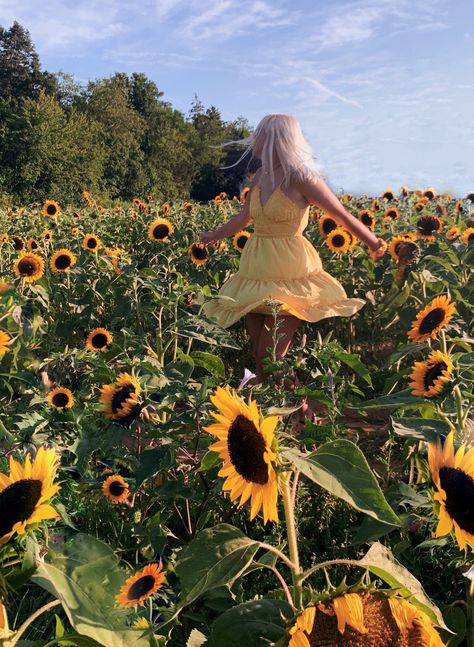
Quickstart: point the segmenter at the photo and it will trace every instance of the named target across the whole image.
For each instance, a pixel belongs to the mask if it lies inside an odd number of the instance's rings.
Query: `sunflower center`
[[[119,481],[114,481],[110,483],[109,488],[109,492],[114,496],[120,496],[125,492],[126,488],[124,484]]]
[[[424,387],[426,391],[431,387],[435,385],[437,379],[443,375],[443,372],[447,370],[447,365],[445,362],[441,361],[429,367],[424,376],[423,381]]]
[[[327,219],[322,223],[322,227],[323,231],[326,236],[332,231],[337,228],[337,224],[331,219]]]
[[[340,234],[336,234],[332,239],[332,244],[336,247],[343,247],[345,243],[345,237]]]
[[[388,210],[387,212],[387,216],[391,219],[396,219],[398,214],[397,213],[395,210]]]
[[[467,238],[469,244],[474,243],[474,233],[470,233]]]
[[[23,259],[19,262],[18,267],[19,272],[23,275],[30,276],[34,275],[38,270],[38,265],[35,259],[27,257]]]
[[[430,235],[438,230],[439,226],[439,221],[436,217],[432,216],[426,216],[418,220],[417,227],[422,233],[426,235]]]
[[[65,254],[61,254],[61,255],[57,257],[55,261],[55,265],[57,269],[64,270],[68,268],[71,264],[71,260],[69,256]]]
[[[245,236],[240,236],[237,240],[237,244],[239,248],[243,248],[245,245],[247,241],[247,237]]]
[[[195,258],[199,260],[203,260],[207,258],[207,251],[205,248],[195,247],[193,249],[193,254]]]
[[[112,401],[112,410],[114,414],[123,407],[122,406],[129,398],[131,394],[135,393],[135,389],[134,389],[133,385],[126,385],[115,391]]]
[[[46,210],[47,210],[48,215],[55,215],[56,213],[56,209],[55,205],[51,204],[49,205],[48,205]]]
[[[363,213],[361,219],[364,225],[370,226],[372,224],[373,220],[370,214],[366,213]]]
[[[97,240],[94,238],[90,238],[92,239],[88,239],[87,243],[87,247],[90,249],[95,249],[97,246]]]
[[[52,402],[55,407],[62,408],[66,406],[69,402],[69,397],[67,393],[59,392],[54,395],[52,399]]]
[[[147,594],[151,591],[155,584],[155,578],[150,575],[145,575],[140,578],[135,582],[131,585],[127,593],[128,600],[135,600]]]
[[[239,414],[234,420],[228,431],[228,448],[231,461],[237,472],[247,481],[263,485],[268,482],[268,466],[264,459],[266,448],[265,441],[262,435],[256,428],[253,422],[243,415]]]
[[[423,319],[420,323],[419,328],[420,334],[425,334],[430,333],[436,328],[444,321],[445,315],[445,309],[438,307],[430,311]]]
[[[38,244],[35,240],[31,240],[30,242],[30,246],[32,250],[38,249]]]
[[[155,226],[153,230],[153,234],[154,238],[163,239],[167,237],[169,233],[168,225],[164,224],[160,224],[156,226]]]
[[[93,336],[92,341],[92,345],[96,348],[98,349],[103,348],[108,345],[107,344],[107,336],[103,333],[98,333]]]
[[[439,471],[440,483],[442,488],[446,493],[446,500],[445,504],[447,511],[451,518],[455,520],[461,529],[471,534],[474,534],[474,481],[472,477],[460,469],[448,467],[442,467]]]
[[[31,517],[41,496],[42,488],[42,481],[33,479],[23,479],[11,484],[0,493],[0,538],[11,532],[16,523],[25,521]]]
[[[18,237],[14,236],[16,237],[13,237],[14,245],[15,250],[20,251],[24,248],[24,243],[22,239]]]

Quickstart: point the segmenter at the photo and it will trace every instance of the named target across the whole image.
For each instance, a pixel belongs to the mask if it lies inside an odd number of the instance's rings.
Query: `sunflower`
[[[55,387],[48,392],[47,397],[47,403],[54,408],[58,410],[62,410],[70,408],[74,405],[74,398],[72,392],[68,389],[64,387]]]
[[[209,252],[205,245],[198,243],[192,243],[188,248],[188,252],[194,265],[201,266],[208,262],[209,256]]]
[[[137,619],[132,623],[131,627],[134,629],[139,629],[144,630],[142,629],[147,629],[153,626],[150,622],[150,621],[145,618],[142,617]]]
[[[45,229],[40,235],[44,240],[49,241],[52,239],[53,233],[50,229]]]
[[[71,229],[71,235],[75,237],[79,234],[79,229],[78,227],[74,227],[72,228]]]
[[[240,200],[240,201],[245,203],[247,198],[247,196],[250,190],[250,187],[244,187],[244,188],[241,193]]]
[[[101,245],[101,240],[97,235],[93,234],[86,234],[83,240],[82,246],[85,250],[93,252],[97,251]]]
[[[8,332],[4,331],[0,329],[0,355],[4,354],[4,353],[8,352],[12,339]]]
[[[137,605],[143,605],[144,601],[150,597],[154,593],[159,590],[165,580],[166,574],[161,565],[155,563],[148,565],[127,579],[116,598],[116,603],[123,607],[127,607]]]
[[[328,603],[321,602],[314,606],[308,606],[299,616],[289,632],[289,647],[392,647],[396,646],[445,647],[427,614],[416,607],[405,599],[388,596],[381,592],[365,593],[347,593],[334,598]]]
[[[409,242],[413,243],[416,239],[416,235],[409,233],[404,234],[400,234],[393,237],[389,243],[388,250],[394,261],[399,261],[399,250],[402,242]]]
[[[350,249],[352,243],[352,239],[348,232],[342,227],[337,227],[336,229],[332,230],[326,238],[325,241],[330,250],[336,253],[341,253],[346,251]]]
[[[27,247],[29,251],[33,251],[33,252],[39,249],[39,245],[38,241],[34,238],[30,238],[27,242]]]
[[[392,221],[396,220],[400,218],[400,213],[398,209],[394,207],[391,207],[385,210],[383,221]]]
[[[468,200],[471,202],[474,202],[474,192],[472,192],[468,194],[467,193],[466,200]]]
[[[437,204],[435,210],[436,215],[442,216],[443,217],[447,215],[447,210],[445,206],[440,204]]]
[[[438,217],[431,215],[425,215],[418,219],[416,227],[417,225],[419,236],[427,240],[435,240],[435,234],[441,232],[443,227],[443,223]]]
[[[0,244],[4,244],[4,243],[8,242],[9,238],[8,234],[7,233],[3,233],[0,237]]]
[[[454,529],[456,540],[461,550],[466,550],[467,545],[474,549],[474,447],[466,451],[466,443],[462,444],[458,450],[454,452],[454,432],[451,431],[447,436],[442,447],[440,440],[435,443],[429,443],[428,454],[428,461],[433,482],[438,490],[432,498],[440,504],[438,516],[438,523],[435,536],[440,537],[449,533]]]
[[[379,200],[375,198],[376,199],[373,199],[370,206],[371,210],[375,211],[379,211],[382,209],[382,205]]]
[[[9,540],[14,533],[25,534],[26,526],[37,523],[45,519],[52,519],[58,516],[57,511],[47,502],[59,491],[60,485],[52,484],[59,464],[59,460],[54,450],[40,447],[32,464],[28,453],[23,466],[10,456],[9,463],[9,476],[0,472],[0,544],[4,543]]]
[[[320,233],[323,236],[327,236],[334,230],[338,227],[338,223],[331,217],[327,215],[324,215],[319,218],[318,224]]]
[[[436,192],[433,188],[429,188],[422,192],[422,197],[427,199],[430,200],[434,199],[436,196]]]
[[[11,237],[14,245],[14,249],[17,251],[21,251],[23,250],[25,246],[25,242],[24,241],[21,237],[15,235]]]
[[[115,380],[115,383],[110,385],[104,385],[101,390],[100,401],[102,403],[104,413],[109,419],[119,421],[126,424],[135,418],[139,411],[139,404],[141,389],[134,375],[123,373]]]
[[[410,385],[413,395],[419,395],[427,397],[433,397],[441,393],[446,383],[450,381],[453,370],[453,365],[450,356],[438,350],[436,350],[431,353],[426,361],[422,362],[415,362],[410,377],[412,381]]]
[[[157,218],[149,225],[148,232],[148,238],[153,241],[160,241],[167,240],[174,230],[172,223],[168,220],[163,218]]]
[[[44,215],[53,218],[57,217],[61,211],[61,208],[57,202],[53,200],[48,200],[43,204],[42,213]]]
[[[117,474],[113,474],[104,481],[102,485],[102,492],[108,499],[114,503],[120,503],[126,500],[130,493],[128,485],[121,475]]]
[[[213,250],[214,248],[217,252],[221,252],[226,250],[227,248],[227,244],[225,240],[221,240],[212,244]]]
[[[164,214],[168,214],[170,210],[170,207],[168,203],[164,203],[161,208]]]
[[[242,251],[251,235],[249,232],[241,230],[234,235],[232,245],[233,243],[233,247],[239,251]]]
[[[457,239],[460,235],[461,234],[461,230],[459,226],[455,225],[450,228],[445,234],[446,238],[449,240],[453,240]]]
[[[409,195],[410,189],[406,186],[401,186],[399,190],[399,194],[403,197],[407,197]]]
[[[469,244],[470,245],[474,243],[474,227],[469,227],[463,232],[462,236],[462,240],[465,244]]]
[[[402,240],[397,243],[395,249],[395,253],[397,257],[397,270],[395,274],[395,278],[398,282],[404,279],[406,268],[418,260],[420,253],[419,247],[415,242],[408,240]]]
[[[113,336],[107,329],[103,328],[96,328],[90,332],[86,340],[86,346],[89,350],[94,351],[104,351],[111,344],[113,340]]]
[[[374,213],[367,209],[363,209],[358,212],[357,217],[364,225],[372,229],[374,229],[376,221],[376,218]]]
[[[59,250],[54,253],[50,260],[50,266],[52,271],[56,273],[59,272],[67,272],[76,262],[76,256],[72,252],[64,248]]]
[[[443,328],[450,320],[455,310],[455,305],[448,296],[443,295],[433,298],[431,303],[418,313],[414,322],[412,322],[412,327],[407,336],[414,341],[423,341],[430,338],[434,339],[437,332]]]
[[[44,274],[44,261],[42,257],[32,252],[28,252],[20,255],[15,262],[13,268],[16,276],[21,276],[25,282],[34,282],[39,280]]]
[[[275,428],[278,422],[278,416],[269,416],[262,420],[255,400],[251,400],[248,405],[240,398],[235,390],[226,385],[225,389],[218,385],[214,394],[209,397],[219,412],[211,411],[210,414],[218,421],[202,429],[217,437],[218,441],[208,448],[217,453],[225,461],[218,474],[226,479],[222,489],[230,491],[231,502],[240,497],[239,509],[251,497],[250,521],[263,509],[264,524],[270,521],[278,522],[278,512],[277,508],[278,490],[277,476],[273,464],[278,455],[272,450]]]
[[[395,198],[395,196],[392,190],[390,189],[388,189],[383,192],[381,198],[387,201],[393,201]]]
[[[454,206],[454,209],[457,214],[461,214],[465,212],[465,207],[462,201],[463,200],[457,200]]]

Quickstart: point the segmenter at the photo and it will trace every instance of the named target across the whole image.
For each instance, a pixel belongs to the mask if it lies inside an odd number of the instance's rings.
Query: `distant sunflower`
[[[222,240],[216,242],[212,244],[213,249],[214,249],[218,252],[222,252],[226,250],[227,249],[227,245],[226,241],[222,239]]]
[[[375,211],[379,211],[383,208],[381,203],[380,202],[376,197],[375,199],[373,199],[370,206],[371,210]]]
[[[45,229],[40,235],[44,240],[49,241],[51,240],[53,236],[53,232],[49,229]]]
[[[79,234],[79,230],[80,231],[78,227],[75,227],[71,228],[71,235],[75,237]]]
[[[457,200],[454,206],[454,209],[457,214],[461,214],[465,212],[466,210],[462,200]]]
[[[435,208],[435,211],[436,215],[443,217],[445,217],[447,214],[447,210],[445,206],[441,204],[437,204]]]
[[[108,499],[114,503],[120,503],[126,500],[130,493],[128,485],[121,475],[117,474],[113,474],[104,481],[102,485],[102,492]]]
[[[139,571],[127,579],[116,598],[116,602],[119,606],[126,607],[137,605],[143,605],[144,601],[161,588],[166,576],[166,571],[163,571],[162,565],[156,564],[149,564]]]
[[[338,223],[331,217],[327,215],[324,215],[319,218],[318,222],[319,230],[321,235],[326,237],[334,230],[338,227]]]
[[[48,503],[61,487],[53,483],[59,464],[59,460],[54,450],[40,447],[32,464],[29,453],[27,455],[23,466],[11,456],[9,460],[9,476],[0,472],[0,545],[9,540],[14,533],[25,534],[27,525],[35,524],[46,519],[53,519],[58,516],[57,511]]]
[[[376,217],[374,213],[367,209],[363,209],[358,212],[357,217],[364,225],[372,229],[374,229],[376,221]]]
[[[388,189],[383,192],[381,198],[387,201],[393,201],[395,198],[395,196],[392,190],[390,189]]]
[[[424,210],[426,206],[426,202],[421,200],[416,202],[415,201],[414,207],[416,212],[417,211],[419,213],[423,211]]]
[[[244,188],[241,193],[240,200],[241,202],[245,203],[249,192],[250,191],[250,187],[244,187]]]
[[[86,234],[83,240],[82,246],[85,250],[93,252],[97,251],[101,245],[101,240],[97,235],[93,234]]]
[[[0,244],[3,244],[8,242],[9,241],[9,237],[7,233],[4,233],[0,235]]]
[[[86,347],[93,352],[98,351],[104,351],[111,344],[113,340],[113,336],[107,329],[103,328],[96,328],[90,332],[86,340]]]
[[[402,186],[399,191],[399,195],[403,197],[407,197],[409,195],[410,189],[406,186]]]
[[[242,251],[251,235],[249,232],[241,230],[234,235],[232,243],[234,248],[238,250],[238,251]]]
[[[27,252],[20,255],[14,263],[14,267],[13,268],[16,275],[22,277],[24,281],[28,283],[37,281],[44,275],[44,261],[42,257],[32,252]]]
[[[57,202],[53,200],[48,200],[43,204],[42,213],[44,215],[53,218],[57,217],[61,211],[61,208]]]
[[[427,614],[403,598],[390,597],[380,591],[376,592],[347,593],[334,598],[328,603],[321,602],[314,606],[308,606],[299,616],[290,631],[288,647],[336,646],[341,647],[372,647],[391,646],[445,647]]]
[[[5,353],[9,351],[9,347],[11,343],[12,339],[8,332],[4,331],[0,329],[0,355]]]
[[[413,395],[429,397],[434,397],[442,392],[447,382],[451,380],[453,369],[453,363],[448,355],[438,350],[432,351],[426,361],[415,362],[410,377],[411,381],[410,385]]]
[[[157,218],[149,225],[148,232],[148,238],[153,241],[159,241],[168,240],[169,236],[173,233],[174,229],[173,225],[169,220],[162,218]]]
[[[468,194],[467,193],[466,200],[470,200],[469,201],[474,203],[474,192],[472,192]]]
[[[104,415],[112,420],[118,421],[127,424],[133,420],[139,412],[141,388],[137,380],[133,374],[123,373],[112,384],[103,386],[101,390],[100,401],[102,403]]]
[[[443,228],[443,224],[441,220],[437,217],[432,215],[427,215],[421,217],[417,222],[417,228],[419,236],[427,240],[435,240],[435,235],[441,232]]]
[[[458,239],[461,233],[461,230],[459,226],[456,225],[451,227],[448,231],[446,231],[445,235],[448,240],[453,240]]]
[[[352,242],[350,234],[342,227],[337,227],[336,229],[332,230],[326,238],[325,242],[329,249],[335,253],[342,253],[350,249]]]
[[[58,410],[62,410],[71,408],[74,404],[74,398],[72,392],[68,389],[64,387],[55,387],[48,392],[47,397],[47,403],[54,408]]]
[[[431,303],[418,313],[410,331],[408,333],[408,337],[414,341],[424,341],[430,338],[434,339],[438,331],[448,324],[455,310],[455,305],[448,296],[442,295],[433,299]]]
[[[224,388],[217,386],[214,394],[210,396],[211,401],[218,410],[209,412],[218,421],[203,429],[219,439],[208,448],[217,453],[225,461],[218,474],[226,479],[222,489],[230,492],[231,502],[240,497],[239,509],[251,498],[250,521],[263,509],[264,524],[270,521],[278,522],[278,511],[277,507],[278,493],[277,475],[274,466],[277,455],[272,448],[275,429],[278,422],[278,416],[269,416],[262,420],[255,399],[246,404],[235,391],[228,386]]]
[[[20,237],[15,235],[11,237],[14,245],[14,249],[17,251],[22,251],[25,247],[25,243],[23,239]]]
[[[440,440],[435,443],[429,443],[428,454],[428,460],[432,479],[438,491],[434,494],[433,499],[439,503],[438,524],[435,534],[437,538],[449,533],[454,529],[456,540],[461,550],[466,550],[467,545],[474,549],[474,447],[466,451],[466,443],[462,444],[458,450],[454,452],[454,433],[450,432],[447,436],[442,447]]]
[[[384,217],[384,221],[394,221],[400,218],[400,213],[398,209],[394,207],[390,207],[385,210]]]
[[[199,266],[206,264],[209,258],[209,252],[205,245],[198,243],[192,243],[188,248],[188,252],[192,261],[194,265]]]
[[[35,238],[29,238],[27,242],[27,246],[28,250],[33,252],[39,249],[40,246],[38,242]]]
[[[436,196],[436,192],[433,188],[429,188],[422,192],[422,197],[427,199],[430,200],[434,199]]]
[[[469,244],[470,245],[474,243],[474,227],[468,227],[462,234],[462,240],[465,244]]]
[[[76,256],[72,252],[64,248],[59,250],[54,253],[50,260],[50,265],[51,269],[54,273],[63,272],[67,272],[76,262]]]

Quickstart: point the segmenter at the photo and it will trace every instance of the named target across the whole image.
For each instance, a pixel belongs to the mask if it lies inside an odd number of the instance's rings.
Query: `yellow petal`
[[[439,516],[437,528],[435,534],[436,537],[440,537],[448,534],[451,530],[453,525],[453,521],[447,512],[446,508],[444,504],[442,504],[439,511]]]

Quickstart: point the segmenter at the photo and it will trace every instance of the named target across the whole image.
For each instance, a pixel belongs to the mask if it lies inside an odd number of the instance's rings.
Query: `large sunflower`
[[[44,204],[42,210],[42,214],[49,217],[54,218],[58,216],[61,211],[61,208],[57,202],[53,200],[47,200]]]
[[[349,233],[342,227],[338,227],[329,233],[325,240],[326,245],[328,246],[330,250],[336,253],[342,253],[350,249],[352,245],[353,239]]]
[[[50,260],[50,265],[51,269],[54,273],[63,272],[67,272],[76,262],[76,256],[70,251],[64,248],[62,248],[54,253]]]
[[[434,339],[438,331],[442,329],[450,320],[455,310],[455,305],[448,296],[443,295],[434,298],[432,302],[417,314],[415,321],[412,323],[412,327],[407,336],[414,341],[424,341],[430,338]]]
[[[229,490],[232,502],[240,497],[239,508],[251,498],[250,521],[263,509],[264,524],[270,521],[278,522],[278,512],[277,508],[278,490],[277,476],[273,463],[277,456],[272,447],[275,429],[278,422],[278,416],[270,416],[261,420],[256,401],[252,400],[248,405],[239,397],[236,391],[228,386],[224,388],[217,386],[215,394],[210,396],[211,401],[218,410],[209,412],[218,421],[203,429],[218,438],[218,441],[211,445],[209,449],[218,453],[224,462],[218,474],[226,479],[223,485],[223,491]]]
[[[138,413],[141,389],[135,376],[127,373],[122,373],[115,381],[115,383],[110,385],[104,385],[101,390],[100,401],[103,406],[104,415],[112,420],[120,421],[125,424],[134,419]]]
[[[433,498],[440,504],[436,537],[440,537],[449,533],[454,529],[456,540],[461,550],[466,550],[467,545],[474,549],[474,447],[466,452],[466,443],[462,444],[458,450],[454,452],[454,432],[450,432],[447,436],[442,447],[440,440],[435,443],[429,443],[428,454],[428,461],[433,481],[437,488]]]
[[[204,244],[198,243],[192,243],[188,248],[188,252],[190,256],[192,263],[197,266],[201,266],[207,263],[209,256],[209,252],[207,248]]]
[[[44,261],[42,257],[32,252],[28,252],[20,255],[15,262],[13,268],[16,276],[21,276],[25,282],[34,282],[39,280],[44,274]]]
[[[40,447],[32,464],[28,453],[23,466],[10,456],[9,465],[10,475],[0,473],[0,544],[4,543],[9,540],[14,533],[24,534],[28,525],[34,524],[46,519],[52,519],[58,516],[57,512],[48,502],[60,489],[60,485],[52,483],[59,465],[59,460],[54,450]]]
[[[389,243],[388,250],[390,254],[395,261],[399,261],[399,252],[401,247],[401,243],[408,242],[414,243],[416,239],[416,234],[407,233],[405,234],[400,234],[393,237]]]
[[[58,386],[50,390],[47,395],[47,401],[49,405],[58,410],[62,410],[70,408],[74,405],[74,398],[72,392],[67,388]]]
[[[251,235],[248,231],[241,230],[234,235],[233,240],[233,247],[239,251],[242,251]]]
[[[12,340],[11,336],[5,331],[1,330],[0,331],[0,354],[4,354],[5,353],[9,350],[9,346]]]
[[[84,235],[82,246],[85,250],[93,252],[97,251],[101,247],[101,242],[100,238],[96,235],[92,233]]]
[[[462,240],[465,244],[469,244],[470,245],[474,243],[474,227],[469,227],[463,232],[462,236]]]
[[[441,232],[443,228],[443,224],[441,220],[436,216],[432,215],[425,215],[418,219],[417,224],[417,228],[419,236],[427,240],[435,240],[435,235]]]
[[[128,485],[121,475],[117,474],[113,474],[104,481],[102,485],[102,492],[108,499],[114,503],[120,503],[126,500],[130,493]]]
[[[410,385],[413,395],[419,395],[427,397],[433,397],[441,393],[446,383],[450,381],[453,370],[453,363],[448,355],[438,350],[436,350],[431,353],[426,361],[419,362],[415,362],[410,378],[412,381]]]
[[[387,596],[381,592],[365,593],[348,593],[334,598],[327,604],[321,602],[314,606],[307,607],[298,617],[289,634],[289,647],[445,647],[439,635],[427,615],[405,599]]]
[[[98,351],[104,351],[111,344],[113,340],[113,336],[107,329],[103,328],[96,328],[90,332],[86,340],[86,347],[93,352]]]
[[[319,218],[318,223],[320,234],[325,237],[329,235],[331,231],[335,230],[338,226],[338,223],[331,217],[327,215],[324,215]]]
[[[166,578],[166,574],[161,565],[155,563],[148,565],[127,579],[116,598],[116,603],[123,607],[127,607],[137,605],[143,605],[144,601],[147,599],[161,587]]]
[[[163,218],[157,218],[149,225],[148,232],[148,238],[153,241],[160,241],[167,240],[174,230],[172,223],[168,220]]]

